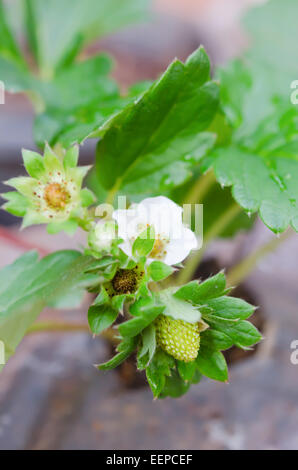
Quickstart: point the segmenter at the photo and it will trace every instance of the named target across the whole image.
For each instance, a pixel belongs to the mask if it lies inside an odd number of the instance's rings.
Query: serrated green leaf
[[[233,63],[219,73],[221,84],[221,95],[223,107],[234,128],[232,145],[220,148],[208,156],[208,162],[212,161],[218,181],[224,185],[231,186],[233,197],[249,213],[258,212],[264,223],[275,233],[282,232],[290,225],[298,231],[298,218],[297,205],[298,195],[295,183],[298,174],[297,143],[297,108],[292,105],[290,98],[292,80],[297,74],[298,55],[294,45],[298,36],[295,19],[297,12],[297,2],[293,0],[272,0],[264,5],[252,10],[248,15],[246,22],[251,45],[244,58]],[[282,30],[283,41],[277,38]]]
[[[85,267],[90,262],[90,258],[82,256],[79,252],[73,251],[59,251],[39,260],[36,252],[29,252],[18,259],[12,264],[3,268],[0,272],[0,339],[5,343],[6,360],[9,358],[27,331],[43,308],[54,298],[61,297],[63,293],[67,293],[72,290],[75,285],[79,284],[80,278]]]
[[[221,318],[210,319],[212,317],[208,318],[208,323],[213,331],[217,331],[224,334],[229,337],[233,344],[240,348],[245,349],[257,343],[262,339],[262,335],[260,333],[250,322],[243,320],[236,322],[223,321]]]
[[[160,261],[154,261],[149,265],[148,269],[148,273],[152,280],[157,282],[167,278],[168,277],[174,272],[174,268]]]
[[[224,273],[221,272],[216,275],[208,279],[201,283],[197,281],[192,281],[178,289],[175,293],[174,296],[178,298],[186,300],[196,305],[203,304],[208,300],[217,297],[221,295],[225,292],[226,286],[226,281]]]
[[[150,190],[167,179],[167,175],[172,178],[171,165],[180,163],[179,172],[183,171],[185,180],[185,173],[189,168],[188,160],[196,162],[203,156],[200,149],[204,147],[202,140],[207,139],[206,149],[213,145],[214,136],[208,134],[200,135],[209,125],[216,111],[218,102],[218,86],[209,80],[209,63],[208,58],[204,50],[200,48],[188,58],[185,65],[176,59],[161,78],[133,104],[128,106],[113,119],[108,122],[104,129],[100,129],[100,135],[104,134],[97,147],[97,173],[99,180],[104,187],[108,189],[114,186],[117,180],[117,187],[125,189],[132,187],[136,193]],[[181,167],[184,161],[185,167]],[[159,174],[161,179],[157,181]],[[144,180],[145,175],[149,177]]]
[[[242,299],[228,296],[224,296],[213,299],[207,301],[206,305],[212,309],[212,313],[208,314],[208,318],[214,315],[219,318],[231,320],[242,320],[246,319],[252,315],[255,309],[256,308]]]
[[[203,345],[202,346],[199,351],[196,361],[197,366],[200,372],[207,377],[216,380],[223,382],[228,382],[228,372],[227,365],[225,359],[223,355],[220,351],[213,350]]]
[[[201,334],[201,345],[205,345],[207,347],[209,346],[210,349],[215,350],[224,350],[228,349],[233,346],[234,343],[232,338],[222,331],[218,330],[211,329],[209,328]]]
[[[232,192],[235,199],[244,209],[251,213],[258,211],[260,216],[264,223],[273,231],[277,233],[282,232],[291,224],[296,231],[297,228],[295,222],[298,214],[296,204],[298,200],[298,193],[297,186],[294,182],[298,175],[298,160],[292,157],[288,158],[283,156],[279,157],[274,152],[265,158],[256,152],[242,149],[238,147],[235,146],[231,147],[218,149],[214,155],[214,169],[219,182],[224,185],[232,186]]]

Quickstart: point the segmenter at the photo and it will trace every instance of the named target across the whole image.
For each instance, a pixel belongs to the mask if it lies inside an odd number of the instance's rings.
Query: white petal
[[[139,232],[137,227],[139,223],[138,214],[137,216],[137,211],[134,207],[134,209],[122,210],[124,209],[117,210],[113,212],[113,217],[116,221],[118,226],[118,233],[119,237],[125,240],[132,238],[136,238]]]
[[[147,221],[149,224],[154,226],[156,233],[161,234],[165,234],[170,238],[175,235],[175,234],[180,227],[182,227],[182,208],[169,199],[163,196],[159,196],[157,197],[144,199],[138,206],[138,212],[141,218]]]
[[[173,265],[182,262],[189,254],[191,250],[198,248],[198,242],[196,237],[194,233],[189,229],[184,226],[182,237],[178,239],[171,240],[167,247],[167,252],[164,262],[169,265]]]

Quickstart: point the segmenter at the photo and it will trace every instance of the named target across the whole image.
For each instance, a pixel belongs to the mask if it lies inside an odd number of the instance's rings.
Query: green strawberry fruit
[[[197,358],[200,344],[200,328],[198,323],[193,324],[180,320],[176,320],[164,315],[160,315],[155,321],[157,344],[169,354],[179,360],[186,362],[190,362]]]

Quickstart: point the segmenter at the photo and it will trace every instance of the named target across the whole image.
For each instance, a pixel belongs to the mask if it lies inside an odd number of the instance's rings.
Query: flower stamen
[[[165,249],[169,242],[169,241],[170,240],[165,237],[161,237],[161,235],[157,235],[157,236],[154,243],[153,248],[150,254],[151,259],[152,258],[161,260],[164,259],[167,253],[166,249]]]
[[[48,184],[47,184],[44,190],[44,199],[49,207],[56,210],[63,210],[68,202],[70,201],[71,197],[69,193],[61,184],[57,183],[50,183]]]

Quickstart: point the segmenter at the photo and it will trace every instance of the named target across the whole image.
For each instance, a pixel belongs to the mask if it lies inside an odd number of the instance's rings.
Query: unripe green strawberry
[[[193,324],[180,320],[176,320],[164,315],[160,315],[155,322],[157,344],[169,354],[179,360],[186,362],[191,362],[196,358],[199,350],[200,342],[200,334],[199,336],[200,329],[198,323]]]

